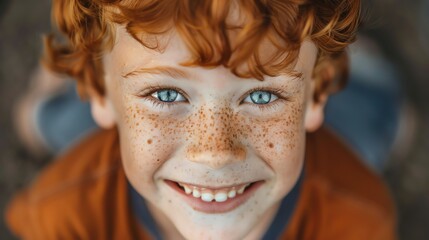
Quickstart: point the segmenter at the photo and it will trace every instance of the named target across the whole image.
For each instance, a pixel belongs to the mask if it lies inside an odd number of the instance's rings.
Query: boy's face
[[[108,126],[115,123],[119,129],[122,159],[127,178],[137,191],[145,198],[152,213],[165,232],[178,230],[186,239],[241,239],[247,236],[261,236],[272,219],[280,202],[291,190],[298,178],[303,167],[306,130],[315,128],[322,122],[321,106],[312,102],[313,84],[311,77],[317,53],[316,47],[310,42],[304,42],[294,69],[303,74],[301,79],[288,76],[268,77],[263,81],[239,78],[223,67],[210,68],[184,67],[179,64],[189,59],[190,54],[182,41],[176,34],[168,40],[160,39],[167,46],[162,53],[146,49],[121,27],[117,29],[116,43],[112,51],[103,57],[107,93],[104,102],[97,99],[92,101],[94,116],[101,125]]]

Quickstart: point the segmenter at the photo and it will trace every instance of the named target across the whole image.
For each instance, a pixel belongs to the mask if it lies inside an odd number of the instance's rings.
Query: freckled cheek
[[[295,128],[290,128],[282,126],[272,126],[268,127],[261,131],[255,130],[257,134],[250,138],[252,141],[252,145],[258,154],[265,160],[269,163],[274,163],[280,161],[294,161],[300,156],[298,156],[302,149],[303,142],[305,138],[303,132],[299,132],[302,130]]]
[[[121,137],[121,149],[125,167],[131,171],[135,172],[141,176],[139,177],[152,177],[158,168],[167,160],[168,160],[175,149],[180,133],[177,126],[168,119],[163,119],[149,114],[142,108],[137,106],[131,107],[127,107],[122,117],[119,125],[119,129]]]
[[[285,165],[299,163],[302,161],[302,156],[305,144],[305,130],[303,126],[303,114],[299,107],[292,107],[289,111],[283,114],[278,118],[273,118],[269,120],[256,122],[248,127],[248,129],[252,129],[248,137],[249,143],[259,156],[260,156],[270,165],[281,164]]]
[[[298,124],[296,125],[285,125],[284,123],[278,122],[280,123],[261,126],[257,129],[257,135],[262,134],[262,137],[254,137],[248,138],[253,140],[252,144],[259,158],[266,163],[269,168],[274,172],[277,185],[273,185],[271,191],[275,196],[284,197],[289,192],[300,173],[303,165],[304,159],[305,133]]]

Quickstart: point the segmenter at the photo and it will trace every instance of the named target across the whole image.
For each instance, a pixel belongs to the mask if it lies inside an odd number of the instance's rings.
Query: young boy
[[[68,38],[68,45],[61,46],[48,41],[46,63],[59,72],[67,73],[77,79],[80,93],[89,98],[94,119],[105,130],[95,134],[76,146],[47,169],[32,186],[14,199],[7,214],[8,225],[18,236],[28,239],[147,239],[152,237],[166,239],[395,239],[395,216],[392,203],[385,187],[337,138],[325,130],[316,131],[323,123],[323,108],[329,93],[342,84],[347,72],[345,49],[354,39],[359,19],[360,1],[343,0],[327,1],[199,1],[143,0],[139,1],[59,0],[53,2],[54,17],[60,29]]]

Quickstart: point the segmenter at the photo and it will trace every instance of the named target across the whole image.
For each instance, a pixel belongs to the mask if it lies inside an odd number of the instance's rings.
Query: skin
[[[317,129],[323,121],[323,102],[316,103],[312,101],[314,82],[312,75],[318,50],[312,42],[306,41],[302,46],[295,70],[302,73],[302,79],[284,75],[276,77],[266,77],[264,81],[238,78],[225,68],[184,67],[179,64],[189,59],[190,55],[183,42],[177,35],[171,34],[162,53],[146,49],[134,39],[121,27],[117,27],[116,43],[112,51],[103,56],[107,94],[103,97],[93,96],[91,100],[93,115],[99,125],[106,128],[117,126],[120,134],[122,159],[126,175],[132,185],[146,200],[149,208],[165,237],[169,239],[256,239],[263,235],[274,217],[280,202],[291,190],[301,173],[304,160],[305,132]],[[169,186],[165,183],[165,179],[211,187],[227,186],[263,180],[264,182],[245,203],[226,213],[210,214],[194,210]],[[181,92],[184,100],[161,106],[154,92],[174,87]],[[257,104],[248,99],[249,92],[256,88],[270,92],[276,92],[269,104]],[[163,74],[148,69],[159,66],[176,68],[185,72],[187,76]]]

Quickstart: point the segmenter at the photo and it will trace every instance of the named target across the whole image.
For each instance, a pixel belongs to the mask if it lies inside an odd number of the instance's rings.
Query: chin
[[[179,207],[175,211],[170,213],[168,217],[179,232],[185,239],[193,240],[210,239],[235,240],[245,239],[259,224],[264,214],[268,211],[269,207],[262,203],[260,198],[256,199],[253,199],[230,211],[222,213],[210,213],[198,211],[192,208],[187,205]],[[259,201],[259,205],[255,205],[255,201]]]
[[[251,223],[245,223],[242,221],[234,221],[234,223],[231,223],[227,226],[223,224],[221,226],[217,225],[205,224],[203,225],[199,224],[182,228],[179,225],[179,231],[184,238],[190,240],[206,240],[211,239],[234,240],[239,240],[243,239],[248,235],[252,228],[253,224]],[[225,222],[230,222],[229,220]]]

